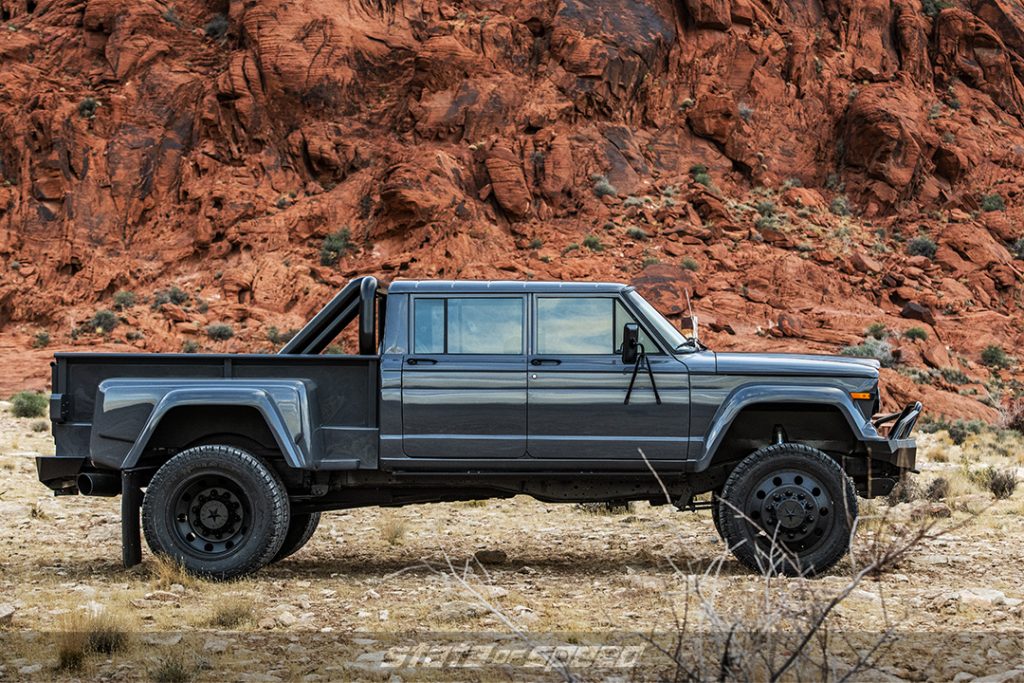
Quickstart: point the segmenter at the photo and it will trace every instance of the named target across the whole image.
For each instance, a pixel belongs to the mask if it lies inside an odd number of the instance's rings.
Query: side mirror
[[[635,363],[638,355],[639,335],[639,325],[636,323],[625,323],[623,327],[623,340],[621,350],[621,357],[623,364],[630,365]]]

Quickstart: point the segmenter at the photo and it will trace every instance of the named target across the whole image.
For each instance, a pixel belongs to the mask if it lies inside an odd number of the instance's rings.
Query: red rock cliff
[[[835,351],[861,342],[872,323],[896,356],[884,379],[893,401],[923,396],[935,415],[992,418],[1021,376],[985,347],[1003,347],[1012,357],[1022,340],[1024,126],[1024,5],[1006,0],[765,2],[754,0],[523,1],[283,0],[218,1],[0,0],[0,346],[8,371],[2,388],[45,384],[47,356],[54,348],[264,350],[321,305],[338,285],[355,273],[394,277],[611,279],[636,282],[673,316],[683,313],[685,289],[710,327],[706,339],[714,348]],[[231,340],[211,340],[207,326],[229,323]]]

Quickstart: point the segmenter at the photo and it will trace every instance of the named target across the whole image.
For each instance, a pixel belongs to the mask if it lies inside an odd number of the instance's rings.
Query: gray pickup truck
[[[716,353],[678,330],[632,288],[621,284],[532,282],[396,281],[386,291],[370,276],[349,284],[276,354],[57,354],[52,367],[51,417],[57,455],[37,458],[38,478],[59,495],[121,496],[123,560],[129,567],[141,560],[140,522],[150,548],[200,575],[224,579],[248,573],[294,553],[308,541],[325,511],[372,505],[386,506],[529,495],[548,502],[620,502],[640,500],[686,508],[711,507],[717,530],[740,561],[753,569],[808,575],[828,570],[847,552],[858,498],[885,495],[915,463],[916,445],[910,435],[922,406],[872,419],[879,407],[878,364],[873,360],[807,355]],[[357,356],[322,353],[352,324],[359,349]]]

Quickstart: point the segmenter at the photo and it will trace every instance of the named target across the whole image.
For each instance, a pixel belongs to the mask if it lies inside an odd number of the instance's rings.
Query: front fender
[[[734,421],[743,409],[759,404],[778,403],[791,403],[834,406],[843,415],[856,438],[861,441],[879,440],[879,436],[873,425],[860,412],[847,392],[839,387],[756,384],[738,388],[726,397],[714,416],[704,442],[704,447],[690,469],[697,472],[707,469]]]
[[[312,460],[310,413],[306,388],[301,381],[277,380],[165,380],[114,379],[104,381],[99,385],[90,443],[90,457],[96,464],[117,469],[131,468],[137,464],[154,433],[166,415],[176,408],[206,406],[214,409],[218,406],[245,407],[253,408],[261,415],[288,464],[295,468],[306,468]],[[127,451],[119,446],[131,444]]]

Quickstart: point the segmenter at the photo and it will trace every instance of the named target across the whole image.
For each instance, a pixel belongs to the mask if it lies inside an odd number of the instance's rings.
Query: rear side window
[[[413,321],[414,353],[433,354],[478,354],[519,355],[523,353],[524,303],[523,298],[453,297],[449,298],[417,298],[414,303]]]

